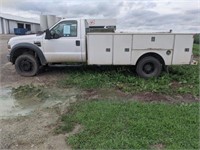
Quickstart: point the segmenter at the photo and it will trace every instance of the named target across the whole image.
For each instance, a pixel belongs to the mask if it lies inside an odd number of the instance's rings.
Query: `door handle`
[[[106,52],[110,52],[110,48],[106,48]]]
[[[125,52],[129,52],[129,48],[125,48],[124,50]]]
[[[76,46],[80,46],[80,40],[76,40],[76,42],[75,40]]]

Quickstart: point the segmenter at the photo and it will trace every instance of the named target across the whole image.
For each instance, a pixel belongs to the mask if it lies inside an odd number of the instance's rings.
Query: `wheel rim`
[[[21,60],[19,67],[22,72],[32,72],[33,68],[32,62],[28,59],[25,59]]]
[[[155,71],[155,67],[154,64],[149,62],[149,63],[144,64],[143,68],[143,72],[147,73],[145,74],[150,74],[154,72]]]

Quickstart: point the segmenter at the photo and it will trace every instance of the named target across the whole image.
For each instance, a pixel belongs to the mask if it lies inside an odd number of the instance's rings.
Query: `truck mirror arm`
[[[45,34],[46,32],[45,37],[45,39],[51,39],[51,34],[49,29],[46,29]]]

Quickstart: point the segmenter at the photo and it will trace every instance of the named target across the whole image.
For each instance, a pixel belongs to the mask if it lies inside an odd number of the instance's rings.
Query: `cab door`
[[[61,22],[60,22],[51,29],[50,28],[51,39],[44,39],[43,44],[44,55],[45,55],[47,62],[53,62],[51,63],[62,62],[82,62],[81,51],[80,32],[80,20],[65,20]]]

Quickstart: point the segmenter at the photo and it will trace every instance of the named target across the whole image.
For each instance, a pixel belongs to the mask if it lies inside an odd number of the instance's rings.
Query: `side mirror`
[[[46,32],[45,39],[51,39],[51,34],[49,29],[48,29],[44,32]]]
[[[59,39],[60,37],[60,35],[55,33],[53,36],[54,39]]]

